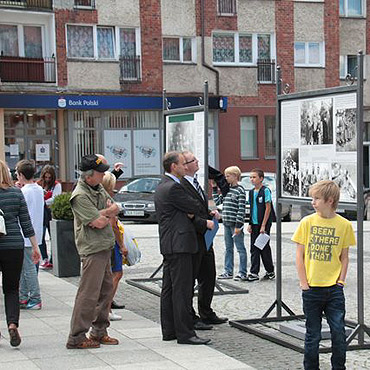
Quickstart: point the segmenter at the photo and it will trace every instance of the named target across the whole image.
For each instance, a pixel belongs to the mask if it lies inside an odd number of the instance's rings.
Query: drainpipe
[[[202,66],[203,66],[208,69],[215,73],[216,79],[216,95],[219,95],[219,71],[216,69],[212,67],[205,62],[205,45],[204,41],[205,35],[205,0],[201,0],[201,32],[202,46],[201,50],[202,54]]]

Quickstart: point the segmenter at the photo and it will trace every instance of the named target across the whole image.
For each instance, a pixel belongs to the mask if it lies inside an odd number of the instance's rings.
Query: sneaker
[[[258,275],[254,274],[248,274],[248,277],[247,275],[246,281],[252,282],[253,281],[258,281],[259,279]]]
[[[41,301],[35,302],[29,301],[27,304],[26,309],[33,310],[41,310],[42,306],[42,305]]]
[[[52,269],[53,267],[53,266],[48,260],[44,260],[42,264],[40,264],[39,269],[44,270]]]
[[[233,275],[231,274],[226,273],[228,272],[223,272],[222,274],[218,275],[218,279],[232,279],[233,277]]]
[[[275,277],[275,273],[273,272],[269,273],[266,273],[262,279],[260,280],[273,280]]]
[[[28,300],[26,299],[24,300],[19,300],[20,309],[26,309],[27,303],[28,305]]]
[[[109,320],[112,321],[117,321],[122,320],[122,316],[118,315],[113,312],[109,312]]]
[[[247,280],[247,276],[246,275],[238,274],[234,277],[235,282],[236,281],[245,281]]]

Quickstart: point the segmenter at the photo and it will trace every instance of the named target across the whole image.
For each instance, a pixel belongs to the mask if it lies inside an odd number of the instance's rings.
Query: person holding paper
[[[250,214],[250,218],[248,227],[248,231],[251,235],[251,245],[250,249],[251,255],[251,265],[250,272],[247,277],[247,281],[259,281],[260,259],[262,259],[266,272],[265,276],[261,279],[266,280],[273,280],[275,276],[270,245],[268,240],[262,250],[255,245],[256,240],[261,233],[265,233],[269,236],[274,214],[272,203],[271,191],[263,185],[264,173],[261,169],[253,169],[250,174],[250,179],[254,188],[249,191]]]
[[[207,330],[212,328],[211,324],[221,324],[226,322],[228,318],[218,317],[211,307],[214,292],[216,277],[215,257],[212,244],[207,251],[205,240],[205,234],[207,230],[213,228],[213,217],[220,218],[217,211],[210,211],[208,208],[208,198],[199,184],[197,177],[197,173],[199,169],[199,161],[190,151],[183,152],[187,167],[184,178],[181,179],[181,182],[188,194],[199,203],[198,211],[195,215],[193,223],[197,233],[197,239],[199,247],[198,253],[192,255],[193,259],[193,273],[194,281],[197,280],[198,284],[198,308],[199,318],[195,313],[193,308],[194,322],[194,326],[195,330]]]

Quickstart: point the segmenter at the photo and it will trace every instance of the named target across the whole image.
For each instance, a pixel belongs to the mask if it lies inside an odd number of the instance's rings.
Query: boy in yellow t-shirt
[[[310,189],[309,194],[312,198],[312,205],[317,212],[302,219],[292,238],[297,244],[296,257],[296,265],[302,291],[303,309],[306,319],[306,328],[304,362],[304,369],[319,369],[319,343],[321,339],[321,323],[324,312],[331,330],[332,350],[331,364],[333,369],[345,369],[346,353],[346,343],[344,317],[345,313],[345,301],[343,289],[348,267],[348,247],[356,244],[352,223],[335,213],[339,199],[340,193],[339,187],[333,181],[325,180],[315,183]]]

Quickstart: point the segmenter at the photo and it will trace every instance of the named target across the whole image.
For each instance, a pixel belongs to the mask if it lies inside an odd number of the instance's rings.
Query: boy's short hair
[[[227,167],[224,171],[225,174],[231,174],[235,175],[238,179],[239,181],[241,176],[241,171],[239,167],[235,166],[229,166],[231,167]]]
[[[18,162],[16,166],[16,171],[21,174],[27,179],[25,180],[29,180],[33,179],[34,176],[36,171],[35,162],[32,160],[22,160]]]
[[[114,190],[116,183],[116,177],[110,172],[105,172],[102,182],[102,184],[104,188],[107,192],[110,192]]]
[[[317,195],[321,196],[324,200],[326,203],[331,197],[333,200],[333,204],[332,206],[334,210],[337,208],[340,196],[340,189],[339,187],[334,181],[330,180],[322,180],[312,185],[309,190],[309,196],[313,196]]]
[[[258,168],[255,168],[251,170],[250,173],[257,173],[257,174],[260,178],[264,178],[264,171]]]

